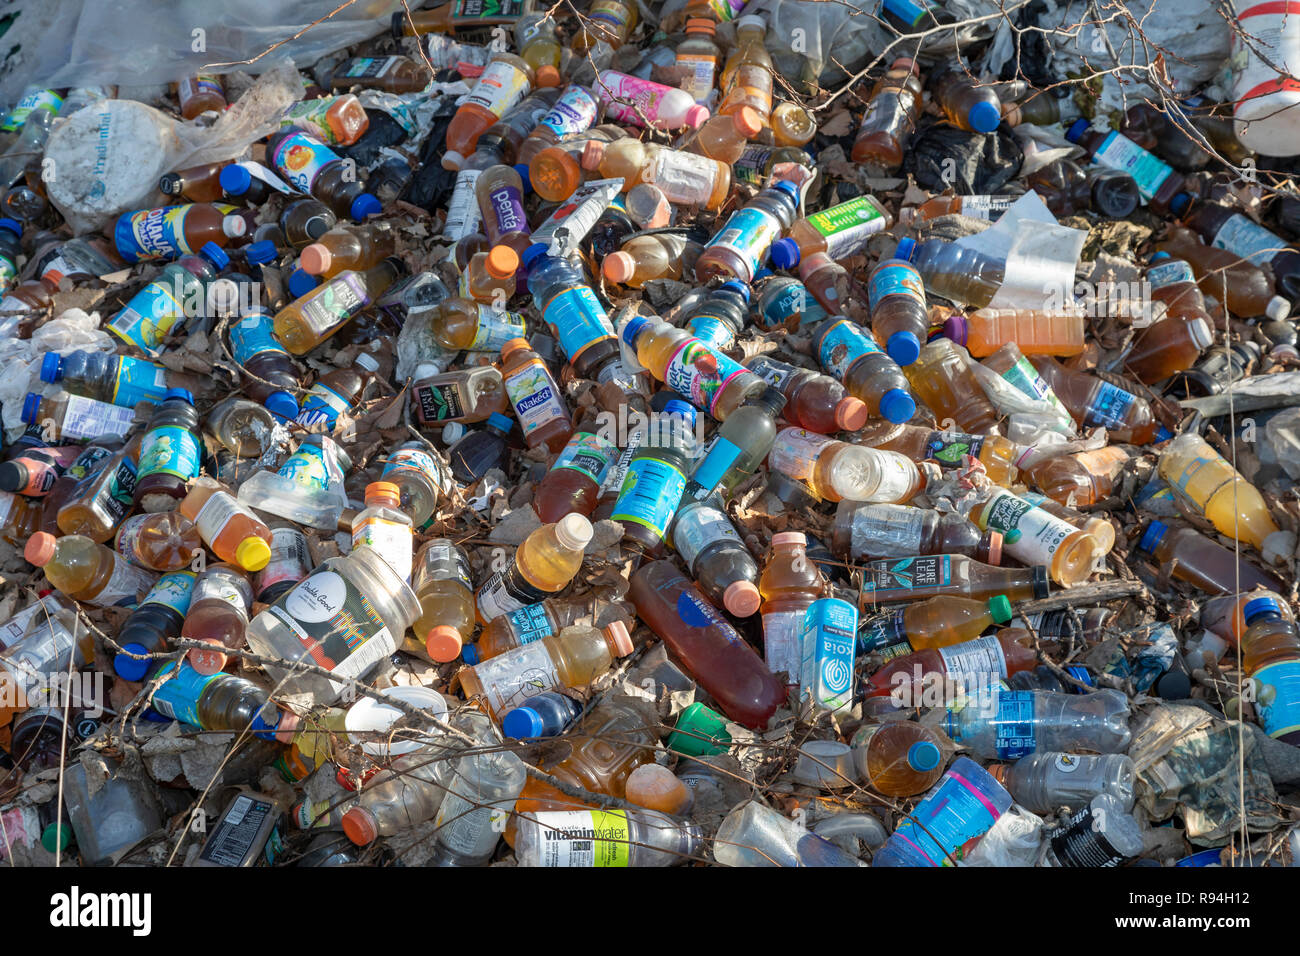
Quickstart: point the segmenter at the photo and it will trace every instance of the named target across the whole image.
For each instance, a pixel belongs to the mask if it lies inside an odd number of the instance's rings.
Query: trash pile
[[[3,358],[0,562],[0,858],[13,865],[1048,866],[1289,865],[1299,850],[1300,634],[1295,618],[1300,459],[1300,353],[1293,314],[1300,291],[1300,199],[1288,177],[1300,148],[1293,85],[1236,40],[1226,73],[1186,86],[1150,70],[1120,110],[1076,41],[1052,41],[1061,10],[1031,3],[993,18],[973,0],[884,0],[883,6],[784,0],[596,0],[583,10],[462,0],[425,9],[384,8],[363,35],[295,64],[273,49],[160,86],[32,86],[0,122],[0,354]]]

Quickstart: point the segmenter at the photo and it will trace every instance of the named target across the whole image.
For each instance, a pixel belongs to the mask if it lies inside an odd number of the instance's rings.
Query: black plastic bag
[[[996,193],[1016,176],[1023,163],[1023,152],[1005,124],[990,134],[967,132],[945,123],[936,122],[919,130],[910,143],[903,166],[905,171],[913,174],[918,185],[933,192],[942,192],[950,188],[960,195],[980,195]]]

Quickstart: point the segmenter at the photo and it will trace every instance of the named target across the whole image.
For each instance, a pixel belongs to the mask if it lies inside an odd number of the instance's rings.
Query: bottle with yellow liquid
[[[623,45],[637,25],[639,19],[637,5],[629,0],[594,0],[584,18],[581,32],[570,41],[573,52],[581,55],[603,41],[615,50]]]
[[[1265,596],[1253,599],[1246,604],[1243,611],[1246,630],[1241,639],[1244,669],[1254,683],[1256,707],[1259,722],[1269,736],[1294,745],[1300,741],[1300,632],[1286,607],[1274,597]]]
[[[451,662],[461,655],[462,648],[473,632],[475,624],[474,592],[469,562],[464,552],[446,537],[428,541],[416,557],[411,584],[421,605],[421,614],[411,628],[422,650],[436,663]]]
[[[585,549],[594,534],[591,523],[586,517],[575,513],[533,531],[518,549],[509,567],[493,574],[477,593],[477,606],[480,620],[485,624],[504,614],[538,603],[564,589],[581,569]]]
[[[433,336],[440,346],[451,351],[467,350],[471,351],[498,352],[513,338],[526,338],[528,332],[523,315],[496,308],[492,305],[467,298],[458,297],[445,300],[436,306],[430,318],[430,324]]]
[[[1004,551],[1025,565],[1047,565],[1052,580],[1064,587],[1071,587],[1084,581],[1090,574],[1097,557],[1104,549],[1091,533],[1076,528],[1059,518],[1004,489],[995,487],[970,509],[967,517],[983,531],[996,530],[1004,535]]]
[[[1232,465],[1203,439],[1194,433],[1184,433],[1173,439],[1160,456],[1158,470],[1160,477],[1167,481],[1175,494],[1204,515],[1221,534],[1262,549],[1264,540],[1278,530],[1259,491],[1234,469]]]
[[[725,63],[721,77],[722,100],[716,112],[720,115],[731,115],[746,106],[752,107],[759,115],[764,127],[768,125],[772,112],[773,68],[772,59],[765,46],[767,23],[761,16],[749,15],[737,19],[736,47]]]
[[[286,349],[296,355],[304,354],[329,338],[387,290],[399,277],[403,268],[400,259],[388,258],[364,272],[348,271],[343,272],[287,305],[276,314],[273,321],[274,335]]]
[[[967,598],[955,595],[943,595],[865,617],[860,624],[857,635],[858,652],[864,654],[897,646],[905,648],[902,653],[941,648],[974,639],[994,624],[1006,625],[1012,619],[1012,606],[1006,595],[997,595],[987,600]]]

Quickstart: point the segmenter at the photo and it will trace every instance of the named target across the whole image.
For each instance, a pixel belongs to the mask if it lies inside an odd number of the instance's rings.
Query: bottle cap
[[[847,396],[838,403],[835,409],[835,421],[838,428],[844,431],[857,431],[865,425],[869,417],[869,410],[867,405],[859,399],[851,396]]]
[[[1161,675],[1157,680],[1153,688],[1156,696],[1166,700],[1182,700],[1190,697],[1191,683],[1189,676],[1181,669],[1170,669]]]
[[[1208,323],[1204,319],[1197,317],[1187,323],[1189,335],[1196,347],[1202,350],[1209,347],[1213,342],[1213,334]]]
[[[806,547],[807,539],[805,534],[801,532],[780,532],[773,536],[771,544],[775,548],[782,548],[788,546]]]
[[[263,264],[275,261],[278,255],[278,251],[274,243],[270,240],[260,240],[249,245],[245,250],[245,259],[251,265]]]
[[[508,434],[513,430],[513,421],[508,417],[500,413],[494,413],[490,414],[486,422],[487,425],[500,430]]]
[[[465,157],[459,152],[452,150],[446,150],[443,156],[441,163],[442,167],[447,170],[458,171],[465,161]]]
[[[359,846],[366,846],[373,842],[378,836],[377,826],[373,814],[366,807],[356,806],[348,810],[343,816],[341,821],[344,832],[353,843]]]
[[[727,722],[725,717],[701,703],[695,702],[685,708],[679,716],[674,729],[664,741],[668,749],[679,754],[691,756],[717,755],[727,751],[732,740],[726,728]]]
[[[797,242],[793,239],[787,237],[779,239],[771,245],[769,256],[772,265],[779,269],[786,270],[794,267],[800,262],[801,254]]]
[[[444,444],[449,446],[457,441],[467,433],[468,429],[463,423],[457,422],[448,422],[443,428],[441,434],[441,438]]]
[[[349,214],[354,221],[363,221],[370,216],[379,214],[382,210],[382,204],[378,198],[368,193],[361,193],[351,204]]]
[[[472,666],[477,664],[480,660],[476,645],[474,644],[465,644],[461,651],[462,661],[466,664]]]
[[[25,487],[30,477],[28,470],[21,461],[5,461],[0,463],[0,490],[10,492],[16,492]]]
[[[248,227],[247,221],[241,216],[232,214],[223,218],[222,227],[223,234],[228,237],[233,238],[241,237],[247,233]]]
[[[547,246],[542,243],[537,243],[528,247],[521,257],[521,262],[525,269],[531,269],[532,265],[538,259],[547,254]]]
[[[797,203],[799,196],[799,187],[793,182],[786,180],[781,180],[774,184],[772,188],[783,192],[790,196]]]
[[[675,399],[671,399],[664,404],[663,414],[667,416],[677,416],[684,420],[689,427],[694,427],[697,417],[695,408],[687,402]]]
[[[313,243],[306,246],[301,250],[299,258],[299,266],[301,270],[314,276],[323,275],[330,267],[333,257],[331,251],[324,245],[320,243]]]
[[[486,268],[489,275],[497,279],[506,279],[514,276],[520,267],[520,258],[518,254],[513,248],[503,245],[497,245],[490,249],[486,258]]]
[[[693,129],[698,129],[709,119],[711,114],[709,109],[701,105],[697,104],[688,108],[685,114],[684,119],[685,125]]]
[[[39,408],[41,401],[41,394],[29,392],[24,399],[24,403],[21,415],[22,420],[30,424],[35,422],[39,413]]]
[[[989,609],[995,623],[1004,624],[1011,620],[1012,616],[1012,607],[1010,602],[1005,595],[997,595],[989,600]]]
[[[250,536],[240,542],[236,549],[236,561],[245,570],[251,572],[259,571],[266,567],[271,557],[271,550],[267,542],[260,537]]]
[[[314,241],[318,239],[333,227],[336,221],[332,213],[328,213],[328,217],[324,215],[314,215],[302,227],[308,238]]]
[[[887,344],[887,354],[900,366],[907,366],[913,364],[919,356],[920,346],[919,338],[912,332],[903,330],[896,332],[889,337]]]
[[[894,253],[894,258],[911,262],[914,256],[917,245],[915,240],[910,238],[903,238],[899,242]]]
[[[299,404],[292,394],[283,390],[278,390],[269,394],[264,403],[265,407],[277,418],[284,421],[293,421],[299,413]]]
[[[66,822],[51,822],[43,829],[40,840],[42,847],[48,852],[52,853],[64,851],[69,846],[71,835],[71,826]]]
[[[380,364],[375,356],[367,352],[360,352],[354,360],[354,363],[369,372],[376,372],[380,369]]]
[[[47,352],[42,360],[39,376],[41,381],[48,383],[58,382],[62,377],[62,356],[55,352]]]
[[[732,115],[732,122],[737,133],[748,140],[756,136],[763,130],[763,124],[761,116],[755,108],[748,106],[743,106]]]
[[[449,625],[439,625],[432,628],[426,636],[425,645],[427,653],[435,662],[444,663],[453,661],[460,656],[463,643],[462,637],[457,629]]]
[[[985,562],[993,566],[1000,566],[1004,542],[1004,535],[999,531],[990,531],[985,534]]]
[[[218,271],[222,271],[229,265],[230,261],[229,257],[221,247],[211,241],[203,244],[199,251],[200,256],[208,260]],[[242,219],[238,220],[242,223]]]
[[[1282,612],[1276,600],[1271,597],[1259,597],[1248,601],[1243,608],[1243,620],[1248,627],[1256,620],[1266,615],[1282,616]]]
[[[1073,143],[1078,143],[1092,123],[1086,118],[1080,118],[1070,125],[1065,134],[1066,139]]]
[[[629,346],[635,346],[636,338],[639,332],[649,324],[648,318],[641,316],[634,316],[624,326],[622,332],[622,341]]]
[[[588,171],[597,171],[606,151],[606,143],[590,139],[584,146],[580,161],[582,168]]]
[[[1171,258],[1170,254],[1167,252],[1162,250],[1154,253],[1149,257],[1148,264],[1152,264]]]
[[[163,401],[174,400],[180,400],[192,405],[194,404],[194,398],[192,394],[189,390],[181,388],[168,388],[164,394]]]
[[[767,26],[767,22],[762,16],[755,14],[750,14],[739,17],[736,21],[736,26],[737,30],[749,27],[760,28],[766,30]]]
[[[995,131],[1001,123],[1001,113],[997,105],[989,102],[979,102],[972,107],[968,114],[968,122],[974,131],[987,134]]]
[[[547,88],[556,87],[561,84],[561,75],[557,67],[551,64],[547,64],[540,67],[535,70],[535,86],[538,88]]]
[[[1185,192],[1180,192],[1171,199],[1169,205],[1170,211],[1176,216],[1181,218],[1192,203],[1192,199],[1191,195]]]
[[[366,484],[364,491],[364,495],[367,500],[373,497],[379,497],[391,499],[400,499],[400,488],[396,483],[385,481],[376,481]]]
[[[1138,550],[1151,554],[1163,538],[1167,530],[1167,525],[1157,520],[1152,520],[1148,525],[1139,541],[1137,546]]]
[[[300,268],[295,270],[291,275],[288,285],[290,294],[297,298],[301,298],[319,286],[321,280],[316,276]]]
[[[883,395],[880,401],[880,412],[882,416],[892,423],[899,424],[909,422],[914,415],[916,410],[915,401],[909,393],[901,389],[891,389]]]
[[[506,341],[501,348],[501,355],[503,359],[521,349],[526,350],[530,349],[530,344],[526,338],[516,337]]]
[[[687,20],[685,29],[687,33],[698,32],[712,34],[716,34],[716,25],[713,20],[706,17],[692,17]]]
[[[115,673],[124,680],[135,682],[142,680],[151,666],[151,659],[145,656],[135,657],[128,656],[128,654],[145,655],[149,653],[145,646],[137,642],[131,642],[121,645],[126,654],[120,653],[114,657],[113,666]]]
[[[1042,599],[1047,597],[1050,592],[1050,584],[1049,569],[1045,566],[1033,566],[1031,570],[1031,592],[1034,599]]]
[[[182,191],[183,179],[176,173],[168,173],[160,177],[158,190],[168,196],[177,195]]]
[[[990,764],[985,768],[990,775],[1001,785],[1005,788],[1007,783],[1006,779],[1009,764]]]
[[[751,616],[758,611],[761,603],[761,595],[755,583],[742,579],[731,583],[723,592],[723,605],[729,613],[738,618],[745,618]]]
[[[1159,425],[1154,443],[1158,444],[1168,440],[1173,437],[1173,433],[1168,430],[1164,425]]]
[[[524,706],[514,708],[503,717],[501,725],[503,733],[506,737],[517,739],[535,738],[541,736],[545,728],[544,722],[540,714],[531,707]]]
[[[1283,319],[1289,316],[1291,309],[1291,303],[1282,296],[1276,295],[1270,299],[1265,309],[1265,315],[1272,319]]]
[[[606,279],[613,283],[624,284],[634,276],[636,263],[635,258],[630,252],[619,251],[606,256],[602,264],[602,271]]]
[[[907,755],[907,762],[910,768],[918,772],[927,772],[937,767],[942,759],[942,755],[938,746],[930,741],[918,741],[909,748]]]
[[[963,315],[954,314],[944,321],[942,328],[943,335],[958,345],[965,346],[967,340],[969,328],[968,322]]]
[[[560,545],[570,551],[583,551],[593,538],[594,530],[589,520],[584,516],[578,513],[571,513],[555,523],[555,536]]]
[[[0,228],[11,232],[20,237],[23,235],[23,228],[21,223],[11,218],[0,218]]]
[[[224,192],[232,196],[241,196],[250,189],[253,177],[248,169],[238,164],[232,164],[222,168],[219,175],[219,183]]]
[[[751,298],[751,290],[747,284],[737,279],[731,279],[721,284],[715,291],[721,292],[724,291],[735,293],[741,296],[747,304]]]
[[[625,623],[621,621],[613,621],[604,628],[604,633],[614,644],[617,654],[620,658],[630,656],[635,650],[629,631]]]

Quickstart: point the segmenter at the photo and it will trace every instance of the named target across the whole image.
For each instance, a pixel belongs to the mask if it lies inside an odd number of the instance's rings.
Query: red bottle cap
[[[377,826],[372,813],[364,807],[357,806],[348,810],[342,817],[342,826],[345,833],[352,842],[359,846],[366,846],[373,842],[378,837]]]

